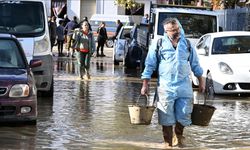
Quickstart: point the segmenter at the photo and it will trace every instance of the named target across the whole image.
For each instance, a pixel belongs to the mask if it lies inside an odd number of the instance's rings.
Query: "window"
[[[0,67],[3,68],[25,68],[25,62],[22,55],[21,54],[19,49],[14,41],[10,40],[0,40],[0,56],[1,54],[0,61]]]

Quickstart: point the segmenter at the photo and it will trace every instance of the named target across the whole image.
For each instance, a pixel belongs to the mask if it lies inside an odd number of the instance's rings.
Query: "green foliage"
[[[116,0],[114,1],[116,5],[123,7],[127,9],[130,9],[135,7],[139,4],[134,1],[136,0]]]

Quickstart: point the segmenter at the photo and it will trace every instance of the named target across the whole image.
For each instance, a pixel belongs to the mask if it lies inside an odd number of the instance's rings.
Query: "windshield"
[[[12,2],[5,1],[1,1],[0,4],[0,32],[4,32],[13,34],[17,36],[17,37],[34,36],[38,36],[44,32],[45,30],[45,26],[44,22],[45,22],[43,6],[41,2],[26,2],[10,1]]]
[[[159,35],[163,35],[164,31],[162,23],[163,23],[164,19],[171,17],[176,18],[179,20],[184,30],[185,34],[187,38],[199,38],[206,33],[217,32],[217,23],[216,16],[212,16],[199,14],[178,13],[173,13],[165,12],[163,13],[159,13],[159,21],[157,34]]]
[[[0,68],[21,68],[21,69],[25,68],[25,62],[20,52],[19,48],[16,43],[12,40],[0,40]]]
[[[225,37],[215,38],[213,42],[212,50],[212,54],[229,54],[246,53],[250,53],[250,36],[233,36],[229,37]]]

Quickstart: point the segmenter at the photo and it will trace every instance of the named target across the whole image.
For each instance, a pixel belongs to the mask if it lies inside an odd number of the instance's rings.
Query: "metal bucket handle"
[[[145,96],[146,98],[146,107],[148,104],[148,95],[147,94],[143,95],[141,93],[137,99],[136,104],[137,106],[139,102],[139,101],[141,97],[141,96]]]
[[[156,105],[156,101],[158,101],[157,88],[156,88],[154,96],[154,100],[153,101],[152,106],[155,106]],[[148,106],[149,102],[148,104],[149,100],[148,101],[149,97],[146,93],[145,95],[142,96],[145,96],[146,98],[146,106]],[[140,99],[140,98],[142,95],[143,94],[140,94],[136,102],[137,106],[138,104],[138,103]]]
[[[202,94],[204,95],[204,104],[202,105],[206,105],[207,99],[206,93]],[[198,104],[201,104],[199,102],[200,100],[198,98]]]

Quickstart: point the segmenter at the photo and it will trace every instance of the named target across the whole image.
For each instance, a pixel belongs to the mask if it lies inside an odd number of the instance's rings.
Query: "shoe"
[[[90,75],[84,75],[84,79],[87,80],[91,79],[90,78]]]
[[[75,58],[75,56],[73,55],[70,56],[73,58]]]
[[[99,53],[98,55],[97,53],[96,57],[100,57]]]
[[[101,54],[101,57],[105,57],[107,55]]]

